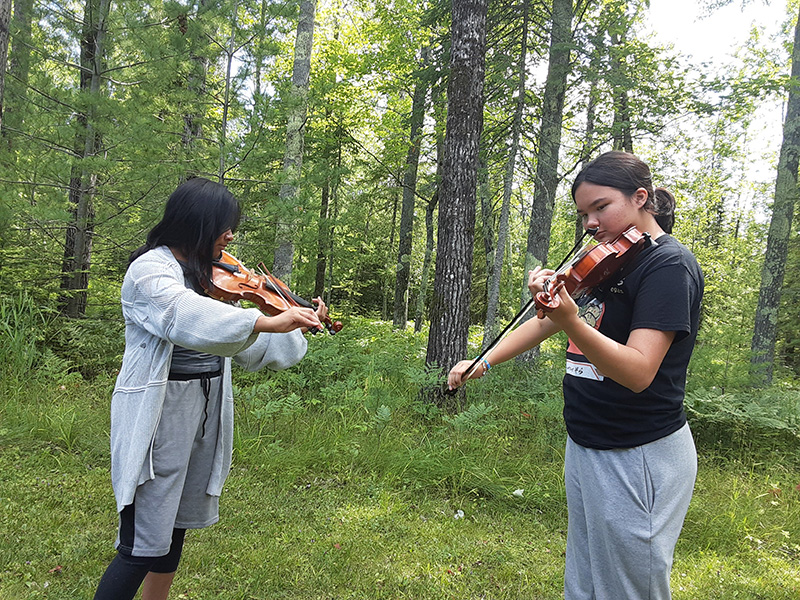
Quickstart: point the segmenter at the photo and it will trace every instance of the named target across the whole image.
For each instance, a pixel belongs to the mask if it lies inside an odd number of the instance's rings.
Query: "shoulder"
[[[182,276],[182,270],[177,260],[169,249],[165,246],[160,246],[146,252],[137,258],[130,264],[126,274],[126,278],[140,279],[140,278],[157,274],[161,275],[166,274],[173,274]]]
[[[668,266],[681,266],[694,275],[702,277],[702,271],[699,264],[694,255],[690,250],[675,238],[668,234],[664,234],[654,240],[651,246],[643,254],[643,259],[642,263],[653,269]]]
[[[665,294],[683,293],[680,290],[688,290],[691,296],[702,297],[704,289],[704,278],[702,270],[693,253],[675,238],[665,233],[657,239],[650,247],[643,251],[633,270],[634,276],[632,280],[649,289],[658,289]]]

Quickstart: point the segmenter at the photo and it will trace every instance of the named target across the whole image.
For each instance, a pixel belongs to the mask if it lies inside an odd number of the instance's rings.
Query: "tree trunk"
[[[626,70],[627,65],[620,55],[621,49],[625,42],[625,37],[613,32],[610,37],[612,42],[611,53],[612,85],[614,112],[612,129],[613,133],[613,149],[632,153],[634,152],[631,129],[631,119],[626,84],[628,77]]]
[[[2,121],[4,102],[4,95],[6,71],[9,43],[9,29],[12,1],[10,0],[0,0],[0,128],[2,128]]]
[[[230,104],[230,97],[232,65],[236,49],[235,44],[235,37],[237,25],[238,9],[238,0],[234,4],[228,48],[226,52],[226,71],[221,123],[219,135],[219,165],[218,178],[219,182],[224,184],[226,169],[226,154],[227,136],[228,116]]]
[[[337,129],[336,142],[336,152],[335,169],[332,177],[330,173],[326,177],[323,188],[320,210],[320,218],[317,245],[318,250],[315,280],[314,297],[322,297],[325,291],[327,282],[328,292],[325,299],[326,304],[330,304],[333,278],[333,256],[335,212],[335,205],[342,164],[342,129],[340,125]]]
[[[435,208],[438,202],[438,190],[431,198],[426,207],[425,221],[426,227],[426,243],[419,290],[417,300],[414,331],[417,332],[421,331],[424,320],[427,291],[434,246],[434,229],[433,224]]]
[[[480,209],[482,238],[483,238],[485,271],[486,275],[484,287],[486,298],[489,293],[489,284],[494,260],[495,248],[495,205],[493,201],[489,169],[484,145],[485,140],[483,136],[480,142],[478,172],[477,195],[478,205]]]
[[[279,193],[281,212],[276,231],[276,245],[273,270],[276,276],[288,284],[291,277],[294,254],[294,245],[295,225],[293,216],[297,207],[297,193],[302,166],[304,139],[304,128],[307,115],[307,100],[309,85],[316,5],[316,0],[300,0],[300,12],[296,36],[289,112],[287,121],[286,144],[283,165],[283,181]]]
[[[542,105],[542,121],[539,135],[535,185],[527,242],[524,274],[538,265],[546,265],[548,256],[551,227],[556,192],[559,180],[558,166],[565,95],[568,75],[570,71],[570,53],[572,41],[572,29],[573,7],[572,0],[553,0],[552,21],[548,71]],[[526,275],[522,291],[522,304],[526,303],[529,297]],[[535,350],[519,356],[520,361],[530,361],[536,356]]]
[[[203,56],[191,51],[191,70],[187,77],[187,88],[191,93],[197,103],[183,115],[183,131],[181,137],[181,144],[187,164],[191,164],[192,159],[194,158],[196,142],[203,137],[203,124],[202,113],[200,108],[203,104],[207,89],[207,79],[209,67],[209,60]],[[200,0],[197,18],[201,17],[209,0]],[[184,22],[189,19],[185,12],[180,18]],[[184,24],[180,29],[184,36],[187,31]],[[197,44],[197,41],[192,40],[192,43]],[[184,177],[188,176],[188,172]]]
[[[487,0],[454,0],[452,4],[452,38],[447,123],[443,154],[434,293],[426,362],[428,366],[446,373],[457,360],[466,357],[469,322],[469,305],[474,231],[479,141],[483,125],[483,96],[485,61]],[[443,406],[447,397],[436,387],[426,393],[430,400]]]
[[[411,110],[409,145],[403,179],[402,208],[399,233],[394,300],[393,329],[405,329],[408,318],[408,291],[410,276],[414,211],[416,200],[416,188],[422,130],[425,113],[425,102],[428,85],[425,73],[428,63],[428,49],[423,47],[420,69],[414,91]]]
[[[522,128],[523,111],[525,106],[527,75],[527,43],[529,20],[529,0],[523,0],[521,50],[517,69],[518,85],[518,91],[511,133],[510,147],[504,177],[503,194],[496,246],[492,266],[489,273],[490,279],[487,297],[487,311],[484,329],[483,350],[495,338],[498,328],[496,322],[505,249],[509,233],[509,221],[511,200],[513,189],[513,178],[516,166],[516,160],[519,150],[519,144]]]
[[[87,0],[84,18],[84,27],[81,42],[81,58],[80,89],[88,98],[86,114],[77,115],[81,127],[74,142],[78,161],[71,169],[69,198],[72,220],[67,226],[62,274],[61,295],[59,302],[62,313],[70,317],[84,316],[86,309],[94,223],[94,208],[93,203],[97,176],[86,168],[85,163],[98,152],[101,142],[94,126],[95,118],[94,114],[100,90],[105,48],[106,23],[110,7],[110,0]]]
[[[0,131],[5,139],[9,150],[13,149],[13,137],[22,130],[22,110],[25,105],[30,68],[33,0],[15,0],[12,20],[11,21],[13,32],[11,48],[8,58],[8,80],[4,85],[2,111],[2,120],[0,124]]]
[[[317,254],[314,293],[314,297],[321,297],[325,289],[326,261],[326,254],[329,244],[329,238],[328,233],[330,229],[329,215],[330,195],[330,177],[328,176],[325,180],[322,187],[317,244]]]
[[[391,270],[387,264],[382,273],[382,309],[381,316],[382,320],[388,320],[388,312],[389,314],[388,302],[390,285]],[[397,216],[400,197],[397,193],[397,188],[393,188],[392,193],[392,211],[390,235],[388,248],[394,248],[395,240],[395,235],[397,231]],[[392,177],[393,181],[398,181],[400,177]],[[388,260],[388,252],[387,254],[387,262]]]
[[[778,165],[773,210],[768,234],[766,252],[761,275],[761,283],[751,346],[751,374],[756,385],[769,385],[772,381],[779,305],[785,272],[794,209],[798,195],[798,170],[800,156],[800,18],[795,29],[794,45],[792,55],[791,78],[789,85],[787,109],[783,130],[783,136]]]
[[[435,241],[434,232],[434,215],[439,197],[440,181],[437,181],[435,190],[427,204],[425,220],[426,226],[426,244],[415,317],[415,332],[421,331],[426,315],[427,292]],[[431,88],[431,103],[435,120],[436,150],[436,157],[437,173],[442,173],[442,168],[444,141],[444,127],[440,126],[442,121],[442,111],[438,110],[441,87],[434,83]]]

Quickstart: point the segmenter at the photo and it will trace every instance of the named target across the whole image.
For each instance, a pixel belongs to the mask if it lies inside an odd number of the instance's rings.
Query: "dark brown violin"
[[[282,281],[271,274],[261,262],[258,266],[264,273],[256,273],[248,269],[237,259],[223,250],[220,260],[214,261],[212,268],[212,284],[205,290],[208,295],[218,300],[229,301],[247,300],[256,304],[261,311],[271,316],[276,316],[295,306],[315,309],[314,305],[310,302],[292,292]],[[334,334],[342,329],[342,323],[338,321],[333,322],[326,314],[322,321],[329,333]],[[320,329],[311,329],[311,333],[318,333]]]
[[[545,290],[536,294],[534,301],[538,316],[543,317],[545,313],[558,307],[560,302],[558,294],[562,288],[573,298],[577,298],[598,285],[612,277],[650,243],[650,233],[641,233],[635,226],[631,226],[614,240],[610,242],[588,244],[571,260],[562,268],[558,269],[545,283]]]

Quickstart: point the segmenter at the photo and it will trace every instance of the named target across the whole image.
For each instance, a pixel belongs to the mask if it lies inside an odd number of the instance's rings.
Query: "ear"
[[[648,197],[648,193],[645,189],[640,187],[633,193],[632,200],[637,207],[638,208],[642,208],[645,204]]]

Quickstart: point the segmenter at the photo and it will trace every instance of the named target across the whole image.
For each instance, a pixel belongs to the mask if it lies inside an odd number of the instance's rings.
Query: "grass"
[[[419,337],[388,332],[381,324],[351,323],[351,333],[313,341],[309,357],[294,370],[274,375],[237,373],[237,419],[234,466],[222,498],[220,524],[190,533],[172,597],[196,600],[378,598],[450,599],[560,599],[567,519],[562,479],[564,430],[560,415],[557,354],[543,356],[542,370],[531,375],[504,364],[471,388],[468,402],[457,415],[446,415],[417,401],[415,391],[428,376],[421,366]],[[108,377],[86,382],[67,375],[50,381],[3,379],[0,413],[0,600],[36,598],[67,599],[91,598],[96,583],[113,554],[116,518],[109,480],[108,445],[108,401],[113,381]],[[675,555],[672,596],[677,600],[706,598],[798,600],[800,591],[800,461],[790,436],[747,435],[746,426],[727,436],[723,421],[697,422],[700,469],[695,493]]]

